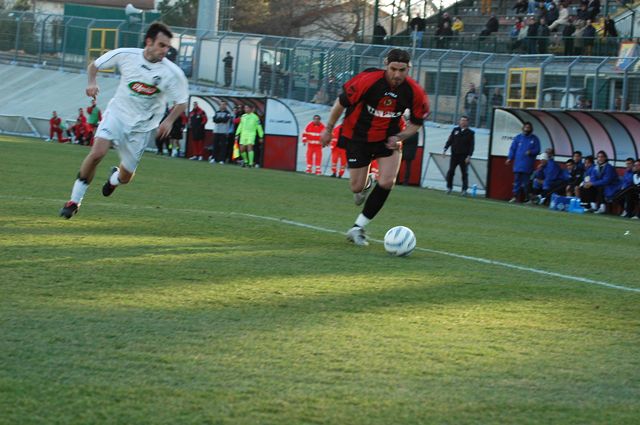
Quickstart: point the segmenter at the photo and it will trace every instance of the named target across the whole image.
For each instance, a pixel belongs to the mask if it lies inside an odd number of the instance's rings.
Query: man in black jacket
[[[466,116],[462,116],[459,121],[459,126],[453,129],[444,147],[444,154],[450,146],[451,152],[450,167],[447,173],[447,194],[452,193],[453,184],[453,180],[455,173],[455,167],[460,166],[463,184],[462,189],[462,196],[466,196],[468,187],[468,165],[474,150],[475,140],[474,131],[469,128],[469,118]]]

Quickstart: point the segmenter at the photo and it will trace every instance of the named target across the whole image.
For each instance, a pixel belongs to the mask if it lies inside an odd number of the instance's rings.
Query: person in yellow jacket
[[[245,113],[242,116],[239,124],[236,130],[235,137],[240,146],[240,154],[243,160],[243,167],[247,166],[252,167],[254,166],[254,151],[253,147],[255,143],[256,136],[259,136],[259,143],[263,143],[264,132],[258,115],[254,111],[254,107],[251,105],[245,105],[244,108]]]

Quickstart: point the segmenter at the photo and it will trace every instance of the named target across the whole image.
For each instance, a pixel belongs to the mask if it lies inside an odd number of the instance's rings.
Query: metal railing
[[[458,36],[445,39],[428,39],[424,48],[417,48],[399,39],[392,39],[393,45],[378,45],[224,32],[214,33],[190,28],[174,28],[174,47],[179,51],[177,62],[195,84],[325,104],[333,103],[344,82],[363,69],[382,66],[386,54],[395,45],[409,47],[413,57],[411,74],[426,90],[431,100],[433,121],[454,123],[461,114],[471,114],[474,126],[485,127],[489,125],[493,106],[513,106],[514,87],[520,91],[520,98],[533,95],[537,107],[548,108],[640,109],[640,69],[636,50],[631,46],[623,58],[617,58],[618,40],[594,40],[590,53],[604,56],[562,56],[540,53],[528,44],[517,46],[508,36],[498,35],[483,38]],[[0,61],[54,69],[83,70],[92,58],[89,54],[95,31],[115,29],[118,35],[113,47],[140,46],[145,28],[123,21],[90,19],[56,15],[0,12]],[[509,83],[509,74],[516,68],[538,69],[539,75],[535,90],[531,89],[532,82],[526,81],[521,89]],[[234,58],[231,81],[226,81],[222,59],[229,51]],[[563,40],[551,37],[547,48],[550,53],[564,48]],[[538,50],[541,40],[525,40]],[[476,88],[476,96],[467,96],[472,83]]]

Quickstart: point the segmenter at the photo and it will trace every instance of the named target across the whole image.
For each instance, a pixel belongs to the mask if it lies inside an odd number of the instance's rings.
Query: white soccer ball
[[[396,226],[387,231],[384,238],[384,247],[387,252],[392,255],[401,257],[410,255],[416,247],[416,239],[412,230],[404,226]]]

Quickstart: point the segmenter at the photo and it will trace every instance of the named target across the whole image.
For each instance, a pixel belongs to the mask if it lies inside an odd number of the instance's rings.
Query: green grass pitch
[[[105,199],[99,192],[110,166],[118,162],[114,151],[104,160],[77,216],[67,221],[57,215],[67,198],[86,148],[3,136],[0,143],[0,424],[606,424],[637,424],[640,417],[640,223],[618,218],[568,214],[480,199],[466,199],[428,190],[398,186],[368,230],[373,238],[381,239],[388,228],[401,224],[413,229],[421,248],[406,259],[387,256],[380,242],[365,248],[348,245],[343,235],[358,214],[346,181],[263,169],[246,169],[145,155],[134,181]],[[620,289],[450,256],[448,252],[618,285]],[[284,219],[320,228],[295,226]]]

